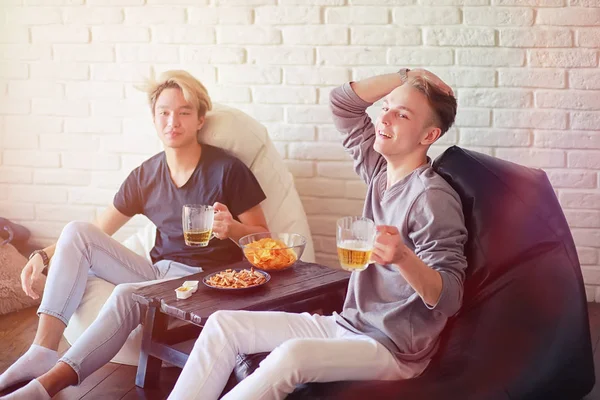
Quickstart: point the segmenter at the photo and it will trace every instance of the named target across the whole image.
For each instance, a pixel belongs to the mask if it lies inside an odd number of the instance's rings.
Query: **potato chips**
[[[297,261],[297,256],[294,250],[288,247],[283,241],[271,238],[262,238],[244,246],[244,252],[250,263],[260,269],[269,270],[274,270],[283,269],[288,267]]]
[[[246,269],[237,271],[230,269],[218,273],[205,280],[205,283],[216,288],[237,289],[252,287],[265,283],[267,280],[265,274],[257,271],[248,270]]]

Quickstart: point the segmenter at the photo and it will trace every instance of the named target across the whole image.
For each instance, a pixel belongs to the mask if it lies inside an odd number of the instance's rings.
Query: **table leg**
[[[153,342],[158,341],[163,338],[164,334],[167,330],[168,318],[166,314],[161,313],[159,309],[155,306],[150,305],[147,311],[143,328],[142,340],[140,356],[136,378],[136,386],[143,387],[156,386],[159,381],[160,372],[162,360],[149,354]]]

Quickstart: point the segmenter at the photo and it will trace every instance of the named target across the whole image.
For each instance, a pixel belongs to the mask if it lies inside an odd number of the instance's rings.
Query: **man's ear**
[[[434,143],[440,137],[442,133],[440,128],[432,126],[428,128],[427,127],[426,133],[422,140],[421,139],[421,144],[426,145],[430,145]]]
[[[205,122],[205,116],[201,116],[203,117],[199,117],[197,128],[198,133],[204,124]]]

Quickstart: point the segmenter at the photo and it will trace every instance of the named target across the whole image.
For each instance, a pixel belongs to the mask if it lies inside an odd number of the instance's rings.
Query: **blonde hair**
[[[443,136],[454,123],[457,110],[457,102],[454,96],[443,91],[436,85],[431,83],[429,80],[423,77],[417,76],[409,79],[407,83],[425,95],[430,106],[431,106],[433,113],[431,122],[436,126],[440,128],[441,132],[440,137]]]
[[[163,90],[169,88],[177,88],[181,90],[184,98],[189,104],[198,110],[198,117],[203,117],[206,113],[212,109],[212,102],[207,90],[203,84],[189,73],[182,70],[172,70],[163,72],[156,80],[152,77],[146,81],[146,83],[138,87],[140,90],[144,91],[147,95],[152,114],[154,115],[156,102]]]

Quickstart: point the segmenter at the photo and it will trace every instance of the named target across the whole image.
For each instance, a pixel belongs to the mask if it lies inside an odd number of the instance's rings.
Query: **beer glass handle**
[[[208,240],[210,241],[211,240],[214,238],[216,238],[216,236],[213,230],[214,220],[214,215],[215,215],[219,212],[213,208],[213,221],[211,227],[211,234]]]

